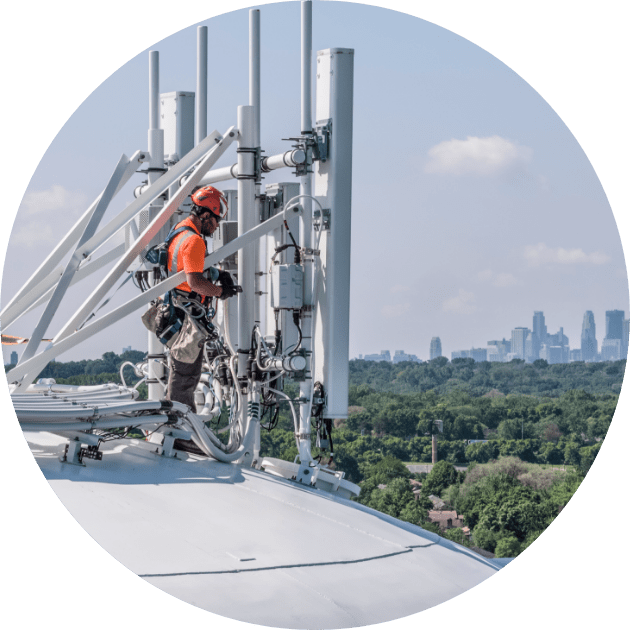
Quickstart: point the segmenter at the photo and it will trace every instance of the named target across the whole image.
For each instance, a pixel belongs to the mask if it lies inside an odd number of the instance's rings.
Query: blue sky
[[[440,336],[444,352],[485,345],[489,339],[509,337],[512,327],[530,326],[533,310],[544,310],[550,333],[563,326],[573,348],[578,346],[583,311],[593,310],[602,340],[605,309],[628,309],[627,279],[620,240],[611,210],[595,173],[576,139],[544,99],[503,62],[458,35],[421,19],[381,8],[347,3],[314,2],[313,50],[337,46],[355,48],[355,99],[351,324],[350,356],[399,348],[427,359],[430,337]],[[139,53],[93,91],[64,126],[43,157],[30,182],[6,254],[12,272],[3,276],[3,295],[11,295],[30,274],[43,255],[98,194],[121,153],[146,148],[148,53]],[[262,144],[268,155],[290,147],[280,139],[299,133],[299,2],[267,5],[262,12]],[[209,128],[221,131],[235,123],[236,106],[248,102],[247,54],[248,10],[240,10],[209,20]],[[196,26],[191,26],[151,46],[160,51],[160,91],[195,90]],[[136,316],[60,357],[64,360],[99,356],[110,348],[120,353],[123,346],[144,347],[144,331]],[[129,200],[140,175],[116,198],[111,211],[119,211]],[[10,332],[27,335],[35,318],[25,319]],[[53,322],[55,331],[72,312],[64,305]],[[267,183],[293,178],[286,172],[267,177]],[[233,150],[219,164],[234,163]],[[74,307],[81,296],[81,288],[73,291]],[[275,27],[286,36],[273,37]],[[120,292],[121,300],[134,290]]]

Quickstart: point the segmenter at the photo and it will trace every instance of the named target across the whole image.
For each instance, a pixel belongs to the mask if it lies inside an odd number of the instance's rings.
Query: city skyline
[[[485,348],[493,339],[480,340],[476,337],[474,343],[455,348],[453,343],[449,343],[448,334],[429,336],[424,346],[416,342],[403,343],[398,347],[385,350],[381,347],[364,348],[359,352],[350,354],[350,359],[379,355],[384,352],[402,352],[415,358],[408,360],[418,360],[425,361],[431,359],[431,343],[433,339],[439,340],[441,355],[450,358],[453,353],[458,351]],[[567,334],[568,327],[549,325],[545,316],[543,319],[544,331],[551,329],[562,329],[564,334],[569,338],[569,345],[572,351],[579,348],[583,351],[584,346],[582,341],[584,326],[584,320],[589,312],[593,316],[595,327],[595,337],[597,341],[597,349],[594,354],[601,352],[601,344],[608,335],[604,332],[607,319],[606,313],[611,312],[625,313],[625,311],[617,309],[608,309],[603,311],[601,318],[599,330],[603,331],[597,337],[597,319],[590,310],[585,311],[579,326],[573,326],[572,330],[580,329],[580,334]],[[3,346],[3,361],[4,365],[12,363],[11,356],[17,351],[18,357],[26,345]],[[493,338],[510,340],[512,331],[521,328],[527,329],[529,326],[515,326],[511,328],[502,329],[506,333],[495,334]],[[99,358],[103,353],[93,356],[85,356],[78,354],[72,358],[63,356],[58,360],[67,361]],[[532,332],[536,321],[536,314],[545,311],[533,311],[533,317]],[[106,348],[103,352],[116,350],[112,348]],[[132,349],[137,349],[137,342]],[[391,355],[387,360],[392,361]],[[126,346],[123,350],[133,346]],[[581,358],[572,360],[585,360]],[[591,360],[590,356],[587,360]]]
[[[547,332],[554,327],[548,326],[544,311],[533,311],[531,329],[527,326],[516,326],[492,339],[475,343],[457,349],[441,350],[444,345],[441,336],[433,336],[425,348],[418,348],[418,344],[409,343],[394,352],[414,357],[408,360],[430,360],[436,356],[444,356],[448,358],[458,358],[472,351],[484,351],[494,345],[499,345],[501,339],[509,345],[514,341],[519,345],[516,349],[511,348],[505,352],[517,355],[509,358],[478,358],[474,360],[509,360],[513,358],[525,358],[527,354],[527,344],[538,343],[542,344],[546,336],[556,346],[566,346],[566,353],[547,360],[551,363],[559,363],[585,360],[590,361],[618,360],[626,357],[628,350],[628,337],[630,333],[630,319],[625,319],[625,310],[611,309],[604,312],[605,333],[600,326],[601,335],[597,336],[597,325],[592,311],[585,311],[582,321],[582,334],[571,339],[567,334],[564,326],[559,326],[556,333]],[[381,349],[377,352],[360,353],[353,358],[368,360],[385,360],[395,362],[389,351]],[[594,351],[584,359],[585,344],[591,343],[595,339]],[[585,342],[584,330],[592,319],[593,328],[587,328],[592,336]],[[545,356],[535,356],[535,351],[530,351],[534,360]],[[434,354],[433,349],[440,347],[440,354]],[[619,341],[619,343],[610,343],[603,345],[605,341]],[[578,357],[574,352],[578,350],[582,353]],[[478,352],[475,357],[482,357]],[[602,348],[609,349],[602,352]]]

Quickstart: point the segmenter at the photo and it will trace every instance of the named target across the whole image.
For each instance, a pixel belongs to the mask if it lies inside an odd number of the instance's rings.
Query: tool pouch
[[[194,363],[199,356],[199,353],[205,342],[207,334],[201,328],[197,322],[187,313],[186,313],[180,330],[170,347],[171,351],[171,357],[180,362],[187,363]]]
[[[152,302],[148,310],[141,316],[141,320],[144,326],[151,332],[156,333],[157,327],[157,323],[156,319],[158,314],[158,308],[161,303],[161,300],[157,300]]]

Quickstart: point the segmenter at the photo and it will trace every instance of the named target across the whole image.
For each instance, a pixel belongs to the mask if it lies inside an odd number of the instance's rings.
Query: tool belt
[[[189,292],[173,289],[151,305],[150,309],[141,317],[146,328],[155,333],[160,342],[171,349],[171,356],[180,362],[191,363],[197,359],[200,349],[208,339],[218,339],[218,332],[211,319],[214,315],[214,309],[203,304],[201,296],[194,292]]]
[[[186,314],[184,310],[178,306],[176,297],[171,292],[167,292],[157,306],[155,318],[155,333],[161,343],[170,347],[174,341],[175,336],[179,333],[182,328]]]

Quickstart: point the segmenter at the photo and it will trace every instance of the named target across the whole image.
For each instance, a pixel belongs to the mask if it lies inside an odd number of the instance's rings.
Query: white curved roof
[[[137,441],[103,443],[103,461],[85,460],[85,467],[62,464],[57,458],[66,439],[50,433],[25,433],[37,461],[56,494],[85,530],[120,562],[152,584],[182,600],[206,610],[243,621],[279,627],[313,627],[342,628],[387,621],[415,613],[452,598],[497,572],[498,565],[450,541],[342,498],[261,472],[190,455],[184,462],[155,455],[148,443]]]

